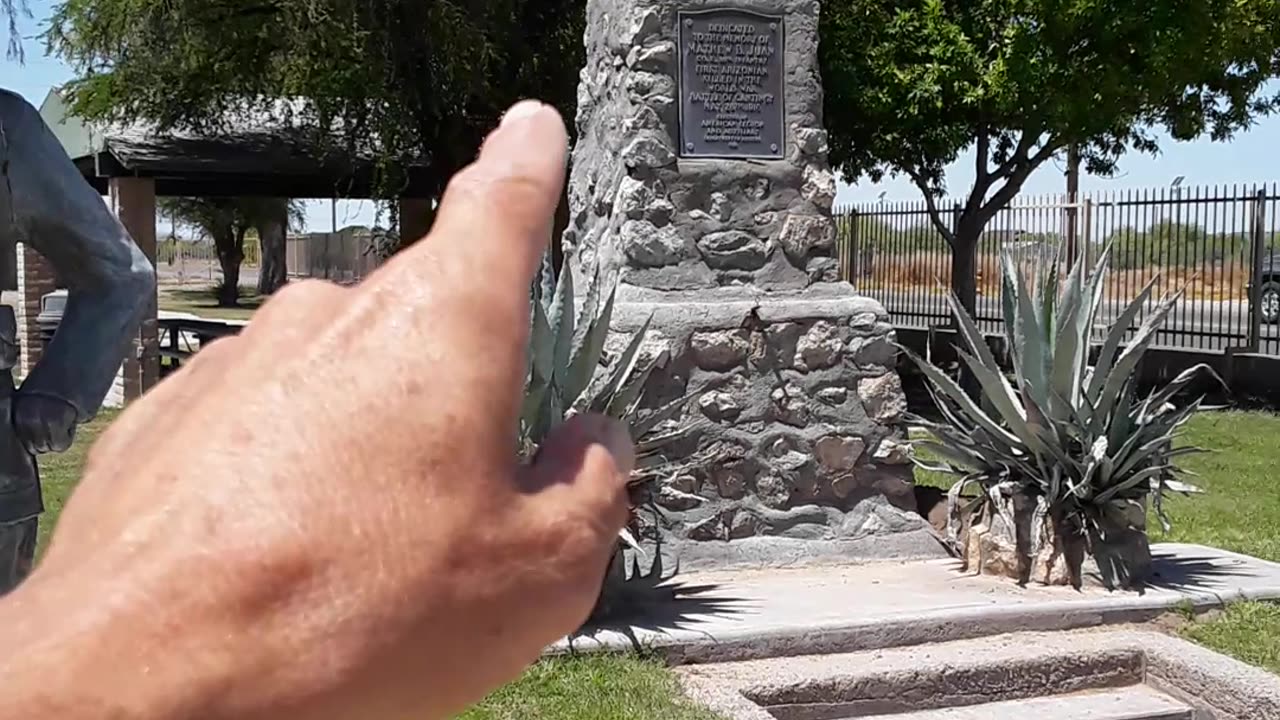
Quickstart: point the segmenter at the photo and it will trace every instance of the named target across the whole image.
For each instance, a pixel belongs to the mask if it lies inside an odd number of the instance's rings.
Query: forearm
[[[6,649],[0,664],[5,690],[0,703],[0,719],[57,718],[64,720],[100,720],[107,717],[131,720],[187,720],[203,716],[201,710],[215,694],[216,684],[207,679],[213,676],[196,661],[175,651],[183,643],[181,626],[167,629],[174,634],[165,644],[159,644],[154,619],[131,618],[116,596],[102,597],[100,588],[77,588],[69,575],[54,582],[37,574],[15,592],[0,601],[0,646]]]

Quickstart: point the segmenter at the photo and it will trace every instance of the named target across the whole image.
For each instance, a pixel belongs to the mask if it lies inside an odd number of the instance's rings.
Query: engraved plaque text
[[[679,12],[680,86],[680,154],[685,157],[764,158],[775,159],[784,157],[784,27],[782,18],[735,10]]]

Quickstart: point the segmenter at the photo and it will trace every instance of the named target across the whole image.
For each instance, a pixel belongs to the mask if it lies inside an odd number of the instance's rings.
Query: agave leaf
[[[658,367],[660,358],[654,357],[647,360],[634,372],[631,378],[620,388],[607,410],[608,415],[619,417],[633,417],[638,410],[643,397],[643,392],[649,379],[653,372]]]
[[[554,340],[552,351],[554,378],[557,385],[563,388],[567,386],[568,373],[572,357],[573,343],[576,332],[573,274],[567,263],[562,269],[553,297],[547,309],[546,319]]]
[[[987,416],[959,386],[956,382],[934,366],[927,363],[910,349],[899,346],[917,365],[933,385],[952,400],[956,405],[973,423],[986,431],[991,435],[1011,445],[1021,445],[1021,440]]]
[[[1084,291],[1084,262],[1077,262],[1070,274],[1056,317],[1056,337],[1054,341],[1051,362],[1051,390],[1049,409],[1057,419],[1067,419],[1070,412],[1068,408],[1073,407],[1080,392],[1080,380],[1087,362],[1090,339],[1088,332],[1081,333],[1080,317],[1084,314],[1083,299]]]
[[[1185,495],[1199,494],[1203,494],[1206,492],[1200,487],[1174,480],[1165,479],[1159,483],[1162,489]]]
[[[1016,393],[998,364],[987,343],[986,338],[967,311],[963,308],[955,294],[951,293],[947,297],[960,332],[967,345],[971,348],[980,362],[999,381],[995,387],[984,387],[986,393],[1003,415],[1009,405],[1017,409],[1018,403]],[[1025,418],[1025,412],[1016,412],[1019,417]]]
[[[990,403],[1008,428],[1029,448],[1038,449],[1041,443],[1040,439],[1027,423],[1026,411],[1018,402],[1002,373],[997,370],[993,372],[970,354],[962,350],[957,350],[961,358],[982,387],[984,396]],[[1010,394],[1004,393],[1007,388]]]
[[[1158,391],[1154,392],[1148,399],[1148,405],[1156,407],[1161,407],[1168,402],[1201,375],[1205,373],[1218,382],[1222,387],[1228,386],[1218,373],[1209,365],[1202,363],[1182,371],[1177,377]]]
[[[613,404],[615,396],[624,383],[632,377],[640,358],[639,352],[647,335],[651,319],[646,320],[638,332],[634,334],[628,345],[615,363],[613,369],[604,385],[590,403],[589,407],[592,412],[606,412]]]
[[[1152,478],[1158,477],[1170,470],[1170,465],[1157,465],[1139,471],[1131,475],[1124,480],[1101,491],[1095,498],[1095,503],[1100,506],[1104,506],[1120,493],[1133,489],[1148,481]]]
[[[1043,407],[1047,405],[1049,384],[1048,371],[1048,351],[1034,305],[1020,274],[1009,254],[1004,252],[1002,259],[1004,270],[1016,295],[1013,324],[1015,335],[1009,338],[1012,345],[1018,348],[1018,360],[1015,364],[1015,370],[1025,401],[1027,394]]]
[[[616,296],[616,286],[609,293],[603,307],[596,317],[586,316],[579,323],[581,344],[577,345],[565,384],[565,396],[571,404],[576,403],[590,385],[602,358],[604,344],[607,338]]]
[[[1087,392],[1089,398],[1096,402],[1110,374],[1111,367],[1122,344],[1136,318],[1145,307],[1159,278],[1152,279],[1126,308],[1112,326],[1102,347],[1097,364],[1094,368]]]
[[[682,411],[689,398],[681,397],[655,410],[631,423],[632,436],[633,440],[642,440],[659,425],[678,416]]]
[[[1134,340],[1128,344],[1105,379],[1101,394],[1097,397],[1094,420],[1095,426],[1100,418],[1110,417],[1121,391],[1128,382],[1138,363],[1142,358],[1158,330],[1181,297],[1181,291],[1165,299],[1156,310],[1147,317]]]

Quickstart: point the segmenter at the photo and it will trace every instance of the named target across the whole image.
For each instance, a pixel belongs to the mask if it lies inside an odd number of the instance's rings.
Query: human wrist
[[[138,607],[119,602],[122,592],[103,597],[102,588],[70,580],[68,576],[49,577],[36,574],[17,590],[0,601],[0,646],[7,650],[0,662],[0,676],[5,678],[5,691],[0,701],[0,718],[56,717],[62,720],[116,717],[132,720],[171,720],[201,716],[220,683],[208,663],[187,662],[180,647],[187,643],[163,643],[157,617],[143,618]]]

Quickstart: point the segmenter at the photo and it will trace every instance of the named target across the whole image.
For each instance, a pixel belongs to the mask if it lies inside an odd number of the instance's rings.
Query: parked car
[[[53,337],[62,319],[68,297],[67,290],[61,289],[44,295],[41,301],[41,309],[36,319],[36,323],[40,330],[40,337],[42,341],[46,345]]]
[[[1280,323],[1280,250],[1273,250],[1270,255],[1263,260],[1261,270],[1260,303],[1260,309],[1262,320],[1268,323]]]

